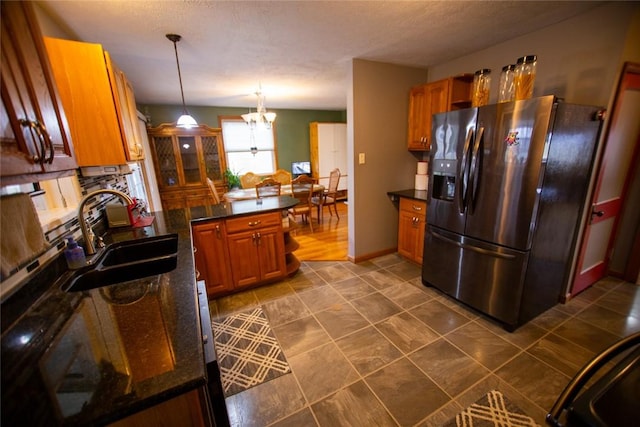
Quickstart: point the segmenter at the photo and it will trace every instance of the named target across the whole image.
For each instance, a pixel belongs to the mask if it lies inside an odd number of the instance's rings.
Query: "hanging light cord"
[[[180,86],[181,96],[183,107],[184,114],[188,114],[187,111],[184,97],[182,80],[181,77],[181,71],[178,56],[177,46],[177,42],[181,40],[181,36],[176,34],[167,34],[166,36],[169,40],[173,42],[176,59],[178,73]]]

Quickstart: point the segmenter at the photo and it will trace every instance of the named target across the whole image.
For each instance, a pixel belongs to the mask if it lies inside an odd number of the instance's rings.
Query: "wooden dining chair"
[[[324,206],[328,206],[329,213],[332,217],[331,207],[332,205],[337,218],[339,219],[336,203],[339,182],[341,175],[339,168],[335,168],[330,173],[328,186],[322,194],[312,197],[312,204],[316,206],[318,219],[319,223],[322,222]]]
[[[277,181],[272,178],[266,178],[260,182],[255,185],[256,192],[257,198],[271,197],[275,196],[279,196],[281,191],[281,183]]]
[[[222,202],[219,196],[216,188],[215,185],[211,179],[207,177],[206,179],[208,187],[209,187],[212,197],[214,201],[214,204],[218,204]]]
[[[300,215],[304,223],[308,223],[312,232],[313,232],[312,220],[311,216],[313,209],[313,205],[311,200],[313,196],[314,186],[315,180],[312,178],[302,174],[291,182],[292,196],[300,202],[287,211],[293,216],[295,222],[295,216]]]
[[[273,179],[279,182],[283,185],[290,185],[292,180],[291,173],[283,169],[278,169],[272,176]]]
[[[252,172],[248,172],[241,176],[240,175],[240,179],[242,188],[253,188],[262,180],[260,176],[257,175]]]

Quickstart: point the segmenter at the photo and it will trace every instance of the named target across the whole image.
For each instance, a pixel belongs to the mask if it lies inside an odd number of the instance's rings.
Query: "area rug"
[[[444,427],[541,427],[532,418],[524,414],[522,410],[512,403],[497,390],[493,390],[457,415],[451,420],[444,425]]]
[[[212,321],[216,351],[224,393],[226,397],[230,396],[262,383],[278,377],[291,371],[278,342],[261,308],[258,307],[247,311],[232,315],[220,320]]]

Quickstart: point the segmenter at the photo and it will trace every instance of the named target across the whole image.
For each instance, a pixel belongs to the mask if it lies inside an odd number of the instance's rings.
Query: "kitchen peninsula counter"
[[[106,244],[158,235],[178,233],[178,250],[177,267],[171,272],[82,292],[66,292],[61,289],[74,273],[66,268],[62,253],[2,305],[2,425],[107,424],[206,385],[207,376],[205,367],[190,229],[191,221],[225,218],[286,209],[298,203],[294,198],[283,196],[258,204],[254,201],[202,206],[154,213],[155,219],[148,227],[109,229],[104,238]]]

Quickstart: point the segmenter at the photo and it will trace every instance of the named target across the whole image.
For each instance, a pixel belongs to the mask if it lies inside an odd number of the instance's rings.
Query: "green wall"
[[[309,138],[309,123],[314,121],[323,122],[346,122],[346,110],[313,110],[267,109],[276,113],[277,117],[275,123],[278,161],[278,167],[290,171],[292,161],[310,161]],[[187,107],[190,113],[198,123],[214,127],[219,127],[218,116],[239,115],[249,112],[247,108],[224,107],[195,107]],[[138,109],[150,118],[151,126],[157,126],[163,123],[174,123],[182,112],[181,106],[163,105],[140,105]]]

